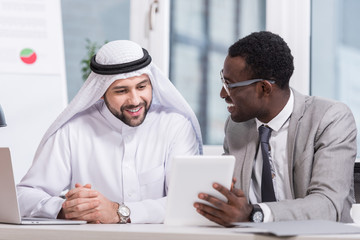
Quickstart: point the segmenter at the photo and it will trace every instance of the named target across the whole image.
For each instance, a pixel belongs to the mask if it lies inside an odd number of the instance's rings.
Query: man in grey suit
[[[350,110],[345,104],[316,97],[303,95],[289,87],[289,81],[294,69],[293,57],[285,41],[278,35],[266,31],[253,33],[233,44],[229,49],[221,75],[223,86],[219,95],[227,102],[230,115],[225,125],[224,152],[236,156],[236,164],[234,174],[234,186],[230,190],[216,183],[212,186],[227,198],[227,203],[205,193],[199,193],[199,198],[208,202],[217,208],[197,202],[193,205],[198,212],[210,220],[225,226],[231,226],[233,222],[253,221],[258,222],[316,219],[351,222],[350,209],[354,202],[353,171],[356,154],[356,138],[357,132],[354,118]],[[264,140],[259,143],[259,132],[263,134],[264,128],[270,135]]]

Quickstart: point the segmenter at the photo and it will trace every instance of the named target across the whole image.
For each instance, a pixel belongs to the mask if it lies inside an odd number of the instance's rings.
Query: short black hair
[[[243,57],[246,62],[248,68],[251,73],[253,78],[261,78],[271,80],[275,80],[276,84],[282,88],[288,87],[290,78],[294,70],[293,57],[290,49],[287,44],[279,35],[266,31],[262,31],[258,32],[255,32],[237,41],[229,48],[228,53],[229,57],[236,57],[238,56]]]

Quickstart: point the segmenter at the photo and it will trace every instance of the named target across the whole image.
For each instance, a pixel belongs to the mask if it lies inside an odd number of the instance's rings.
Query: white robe
[[[190,120],[177,113],[171,112],[164,108],[157,105],[152,105],[144,122],[137,127],[129,127],[113,116],[101,99],[92,107],[76,115],[46,141],[30,169],[17,188],[21,212],[23,216],[56,218],[64,199],[58,197],[64,190],[74,188],[75,183],[85,184],[89,183],[111,201],[124,202],[131,209],[131,223],[162,223],[165,215],[166,199],[169,172],[171,168],[171,161],[174,155],[192,155],[199,154],[199,145],[196,134]]]

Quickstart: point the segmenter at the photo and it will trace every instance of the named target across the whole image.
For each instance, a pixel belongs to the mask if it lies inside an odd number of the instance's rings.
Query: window
[[[201,126],[204,144],[222,144],[224,136],[223,129],[224,123],[228,115],[225,101],[220,98],[220,91],[222,86],[219,73],[223,66],[223,62],[227,54],[228,47],[240,38],[245,36],[255,31],[265,30],[266,8],[266,0],[233,0],[229,1],[217,0],[172,0],[170,14],[170,79],[185,98],[193,109],[199,120]]]
[[[358,12],[360,8],[360,1],[356,0],[312,0],[312,14],[311,67],[311,95],[315,95],[338,100],[347,104],[351,109],[354,115],[357,126],[360,126],[360,99],[358,96],[360,89],[360,84],[359,80],[360,72],[360,29],[359,25],[360,19]],[[360,145],[358,140],[358,150]]]
[[[130,0],[108,0],[100,2],[96,0],[61,0],[64,42],[66,71],[68,90],[68,96],[69,102],[76,94],[83,83],[81,67],[82,69],[81,60],[87,57],[87,38],[90,42],[90,45],[94,45],[101,46],[108,41],[123,39],[129,39]]]

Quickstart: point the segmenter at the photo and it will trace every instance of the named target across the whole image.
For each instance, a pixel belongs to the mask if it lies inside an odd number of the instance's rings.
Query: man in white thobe
[[[171,83],[151,61],[149,54],[136,43],[124,39],[105,44],[91,60],[91,73],[77,95],[46,132],[37,150],[32,166],[17,187],[21,214],[27,217],[38,217],[78,219],[94,223],[162,223],[165,215],[166,197],[172,158],[176,155],[194,155],[202,153],[202,141],[198,122],[191,108]],[[61,193],[68,190],[64,197],[60,197]]]

